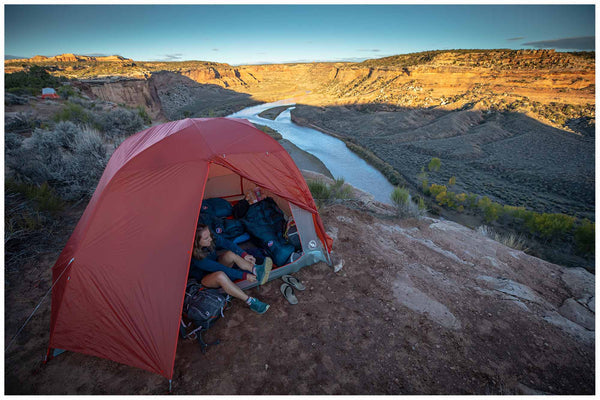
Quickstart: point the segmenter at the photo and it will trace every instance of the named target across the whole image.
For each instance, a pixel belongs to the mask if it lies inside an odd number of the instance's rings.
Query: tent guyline
[[[8,344],[5,349],[5,354],[9,348],[15,340],[32,318],[48,295],[49,295],[56,284],[74,260],[73,257],[57,279],[52,285],[34,309],[30,316],[27,319],[11,340]]]

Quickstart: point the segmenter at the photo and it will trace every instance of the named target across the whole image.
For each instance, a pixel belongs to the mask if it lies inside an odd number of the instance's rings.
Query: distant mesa
[[[48,57],[36,55],[29,60],[36,62],[42,62],[48,60]]]
[[[118,55],[104,56],[91,56],[77,55],[70,53],[67,53],[49,57],[38,55],[30,58],[14,59],[8,59],[4,62],[87,62],[91,61],[104,62],[133,62],[133,60]]]

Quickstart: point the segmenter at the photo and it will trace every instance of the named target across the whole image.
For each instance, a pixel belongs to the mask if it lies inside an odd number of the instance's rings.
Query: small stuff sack
[[[193,279],[190,279],[186,288],[183,311],[186,316],[199,328],[208,329],[219,317],[223,316],[223,312],[229,301],[229,295],[221,294],[218,290],[202,289],[202,285]]]

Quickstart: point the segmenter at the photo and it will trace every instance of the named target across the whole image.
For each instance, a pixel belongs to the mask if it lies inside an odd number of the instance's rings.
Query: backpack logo
[[[217,227],[216,229],[216,233],[221,234],[223,231],[224,230],[220,227]]]
[[[268,242],[267,245],[268,247],[272,247],[274,243],[272,240]]]

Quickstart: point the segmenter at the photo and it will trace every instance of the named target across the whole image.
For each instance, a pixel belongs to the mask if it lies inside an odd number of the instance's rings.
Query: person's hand
[[[256,261],[255,257],[249,254],[248,254],[243,258],[247,261],[253,264],[257,263],[256,262]]]

